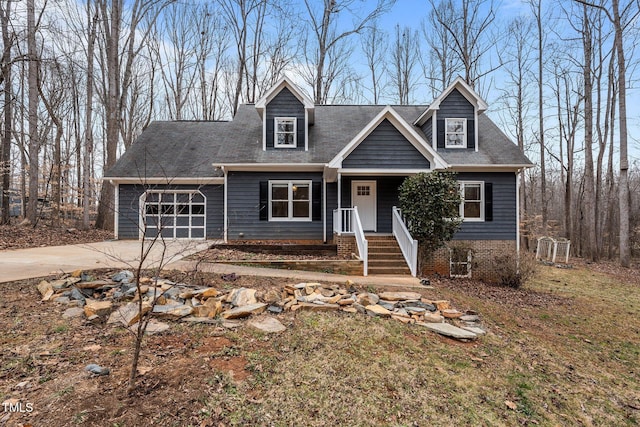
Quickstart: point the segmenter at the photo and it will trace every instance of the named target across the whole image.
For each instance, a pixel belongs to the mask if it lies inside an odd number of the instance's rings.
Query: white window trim
[[[186,240],[206,240],[207,214],[207,196],[199,190],[182,190],[160,189],[148,189],[139,197],[140,215],[139,220],[140,238],[145,239],[153,239],[153,237],[145,237],[146,225],[145,218],[146,214],[147,198],[152,193],[172,194],[174,195],[174,211],[172,215],[165,215],[173,218],[173,226],[160,229],[173,228],[173,237],[165,237],[165,239]],[[178,204],[175,200],[176,194],[199,194],[203,197],[204,213],[196,215],[188,214],[178,215],[175,206]],[[189,220],[189,225],[185,226],[177,226],[177,220],[178,216],[188,216]],[[188,229],[188,237],[176,237],[177,229]],[[192,229],[203,229],[203,237],[192,237]],[[202,226],[192,224],[192,218],[197,217],[204,219]],[[189,202],[189,208],[193,204],[201,205],[201,203],[192,203],[191,196]],[[162,215],[159,210],[158,217]],[[157,229],[159,227],[149,227]]]
[[[297,118],[293,117],[274,117],[274,148],[297,148]],[[278,132],[278,123],[281,121],[293,121],[293,144],[278,144],[278,136],[281,132]]]
[[[460,187],[460,191],[461,201],[459,208],[459,214],[463,221],[468,222],[485,222],[485,202],[484,185],[484,181],[458,181]],[[480,189],[480,218],[465,218],[464,213],[464,187],[467,185],[479,185]]]
[[[313,194],[313,186],[311,180],[297,180],[293,181],[283,180],[270,180],[268,187],[268,220],[271,222],[311,222],[313,217],[313,211],[312,213],[313,206],[312,202]],[[284,184],[288,185],[288,217],[272,217],[272,189],[273,185],[282,185]],[[293,217],[293,185],[307,185],[309,189],[309,215],[307,218],[299,217]]]
[[[445,141],[445,148],[460,149],[467,149],[467,118],[445,118],[445,131],[444,135]],[[447,136],[451,133],[452,134],[459,134],[459,132],[448,132],[448,124],[449,120],[457,120],[455,121],[463,120],[463,145],[449,145]]]

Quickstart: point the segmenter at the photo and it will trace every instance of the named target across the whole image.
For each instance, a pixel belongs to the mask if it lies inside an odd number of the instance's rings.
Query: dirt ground
[[[21,226],[17,224],[7,225],[0,225],[0,250],[15,249],[21,249],[46,246],[52,246],[76,244],[96,242],[113,239],[113,232],[109,231],[93,229],[87,230],[81,230],[71,225],[55,228],[51,227],[44,222],[40,222],[36,227],[28,226]]]

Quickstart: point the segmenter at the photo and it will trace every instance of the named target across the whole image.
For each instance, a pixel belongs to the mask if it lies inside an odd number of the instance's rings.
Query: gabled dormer
[[[256,102],[255,106],[263,122],[263,150],[308,150],[308,127],[314,122],[314,104],[303,92],[285,76],[270,88],[260,100]]]
[[[433,148],[437,150],[469,150],[478,151],[478,116],[486,111],[488,107],[486,103],[461,77],[457,77],[451,85],[437,98],[431,104],[414,123],[421,128],[431,143]]]

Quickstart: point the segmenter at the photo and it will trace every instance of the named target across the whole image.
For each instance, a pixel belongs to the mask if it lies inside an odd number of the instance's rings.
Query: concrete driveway
[[[0,251],[0,283],[62,273],[68,273],[78,269],[115,268],[136,268],[141,258],[141,241],[105,241],[94,243]],[[164,264],[177,261],[184,257],[207,248],[212,242],[202,242],[168,241],[165,246],[158,242],[152,247],[144,264],[144,268],[154,268],[161,259]],[[163,256],[163,249],[167,249]]]

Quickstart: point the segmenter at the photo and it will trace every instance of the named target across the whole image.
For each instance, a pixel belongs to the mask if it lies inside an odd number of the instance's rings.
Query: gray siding
[[[467,149],[475,149],[475,123],[474,106],[455,88],[441,103],[437,115],[437,145],[439,149],[444,149],[445,145],[444,137],[445,123],[445,118],[463,118],[467,119]]]
[[[352,207],[351,193],[352,181],[365,180],[376,181],[377,209],[376,221],[378,233],[392,233],[392,206],[398,206],[398,189],[406,177],[385,177],[365,176],[359,177],[342,176],[342,191],[341,195],[342,203],[342,207]]]
[[[304,150],[305,144],[305,117],[304,106],[289,89],[285,88],[273,98],[266,107],[266,145],[267,149],[274,149],[274,119],[277,117],[293,117],[297,118],[296,131],[297,129],[297,149]]]
[[[206,199],[206,237],[209,239],[218,239],[223,237],[223,217],[224,213],[223,206],[223,200],[224,194],[222,185],[207,185],[203,186],[191,185],[144,185],[122,184],[119,187],[118,229],[118,239],[139,239],[139,197],[147,190],[188,190],[197,189],[205,195]]]
[[[343,168],[395,168],[430,169],[430,162],[386,119],[380,123],[378,127],[374,130],[356,147],[342,163]]]
[[[482,222],[464,222],[458,232],[454,235],[454,240],[515,240],[517,223],[516,212],[516,178],[515,173],[506,172],[504,173],[458,173],[457,179],[460,181],[468,180],[475,181],[482,181],[493,184],[493,220]]]
[[[433,121],[431,117],[422,125],[421,129],[425,135],[429,143],[432,144],[432,131]]]
[[[330,241],[333,237],[333,211],[338,207],[337,200],[338,196],[337,193],[337,182],[333,183],[327,183],[326,188],[327,191],[326,196],[326,209],[327,227],[325,240]]]
[[[234,240],[243,239],[247,240],[264,239],[284,240],[291,239],[323,240],[323,222],[320,220],[304,222],[286,221],[274,221],[260,220],[260,182],[272,180],[309,180],[322,183],[322,173],[268,173],[230,172],[227,179],[228,187],[228,240]],[[241,238],[239,233],[244,233]]]

